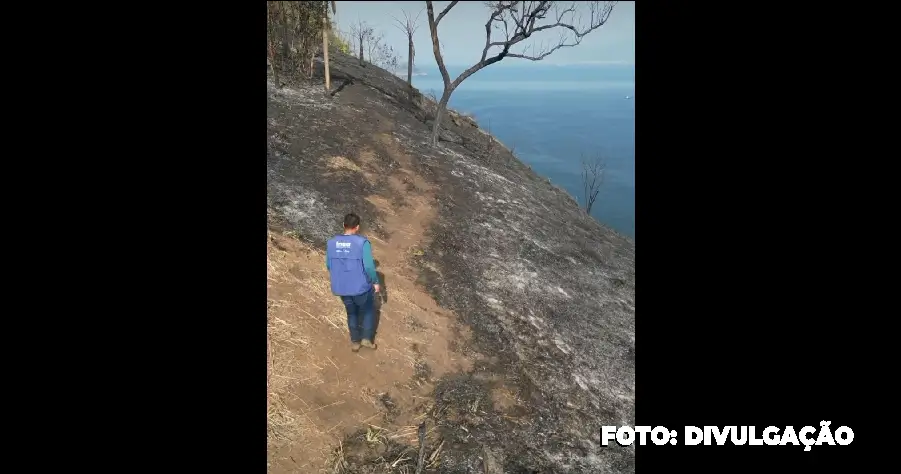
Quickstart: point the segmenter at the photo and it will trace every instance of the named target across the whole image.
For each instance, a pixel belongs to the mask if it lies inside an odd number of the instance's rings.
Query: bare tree
[[[396,74],[398,67],[398,58],[392,46],[379,41],[370,52],[371,63],[376,65],[384,69],[392,72],[392,74]]]
[[[358,52],[358,56],[360,65],[365,67],[367,63],[375,65],[395,73],[398,66],[398,59],[392,46],[388,45],[384,40],[384,34],[376,31],[364,21],[360,21],[356,24],[351,26],[351,35],[352,49]],[[368,61],[364,58],[368,57]]]
[[[583,156],[582,161],[582,173],[581,173],[583,189],[583,204],[587,213],[591,214],[591,209],[597,198],[601,186],[604,180],[605,164],[600,154],[588,159]]]
[[[396,23],[396,27],[402,31],[407,36],[408,42],[407,75],[407,82],[410,87],[412,87],[412,77],[415,60],[415,50],[413,38],[415,33],[419,26],[419,17],[424,10],[420,10],[414,18],[404,10],[404,22],[397,18],[393,17]]]
[[[353,39],[355,52],[358,47],[359,55],[359,61],[361,66],[365,66],[364,59],[364,48],[367,43],[371,43],[374,33],[374,29],[365,22],[366,21],[359,20],[357,24],[351,25],[351,35]],[[370,62],[371,60],[371,53],[370,55]]]
[[[453,92],[464,80],[485,67],[500,61],[507,57],[540,61],[559,49],[578,45],[585,36],[605,24],[617,2],[566,2],[566,6],[554,1],[492,1],[487,3],[491,13],[485,25],[486,41],[480,60],[451,81],[442,57],[437,28],[443,18],[459,1],[452,1],[435,17],[432,1],[426,1],[427,14],[434,55],[443,79],[444,89],[433,124],[432,145],[437,146],[442,115]],[[551,30],[560,32],[558,41],[536,48],[532,44],[519,53],[511,52],[511,48],[536,34]],[[584,23],[577,9],[588,9],[589,20]],[[488,56],[493,47],[501,50],[495,54]],[[492,40],[493,32],[499,35],[496,40]]]
[[[370,38],[367,44],[367,53],[369,57],[369,63],[390,71],[396,73],[398,66],[398,58],[392,46],[384,42],[384,33],[373,33]]]
[[[386,53],[388,56],[386,63],[387,68],[391,70],[393,74],[397,75],[397,71],[399,66],[399,59],[392,46],[387,46],[387,51]]]
[[[380,32],[378,33],[373,32],[370,36],[367,45],[367,52],[370,64],[382,66],[383,58],[379,57],[383,52],[383,46],[384,34]]]

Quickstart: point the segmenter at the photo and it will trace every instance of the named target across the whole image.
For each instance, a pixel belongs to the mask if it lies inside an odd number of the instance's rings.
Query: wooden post
[[[323,16],[323,56],[324,68],[325,88],[325,92],[328,93],[330,92],[330,72],[329,67],[328,46],[329,24],[328,15]]]

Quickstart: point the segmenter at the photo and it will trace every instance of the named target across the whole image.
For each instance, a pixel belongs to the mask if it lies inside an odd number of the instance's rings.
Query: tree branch
[[[572,43],[566,43],[562,41],[553,47],[534,55],[529,55],[522,53],[508,53],[507,57],[523,59],[534,61],[538,61],[542,60],[556,51],[565,47],[571,47],[579,45],[581,42],[581,38],[579,38]]]
[[[427,16],[433,48],[433,52],[446,89],[450,86],[451,81],[442,57],[440,49],[440,45],[437,30],[437,22],[434,17],[433,1],[426,1]],[[450,7],[456,4],[454,1],[442,14],[446,14]]]
[[[486,45],[481,58],[484,62],[490,48],[498,46],[509,51],[505,56],[536,61],[543,59],[560,48],[576,46],[581,43],[582,38],[605,24],[617,2],[589,2],[590,18],[586,26],[575,26],[573,21],[564,21],[565,16],[576,17],[576,3],[572,1],[567,8],[560,8],[557,2],[546,1],[536,2],[489,2],[493,12],[486,26]],[[571,33],[572,39],[568,42],[564,34],[556,46],[537,54],[509,53],[510,48],[537,33],[555,28]],[[491,23],[500,23],[504,25],[504,40],[491,41]],[[552,7],[555,13],[554,23],[536,26],[538,21],[546,18]],[[515,26],[510,32],[508,20]]]
[[[458,3],[458,0],[455,0],[450,3],[439,15],[437,19],[435,22],[436,25],[439,24],[442,18]]]
[[[413,24],[418,26],[419,19],[421,15],[425,10],[424,8],[422,9],[420,9],[416,16],[413,20]]]
[[[590,214],[604,180],[605,165],[601,155],[596,155],[593,159],[589,160],[582,156],[582,174],[581,172],[583,191],[583,202],[586,212]]]
[[[406,33],[406,25],[396,17],[394,15],[390,15],[396,24],[394,26],[404,33]]]
[[[497,6],[496,6],[494,11],[485,25],[486,35],[486,43],[481,56],[480,62],[485,62],[489,50],[492,46],[503,45],[503,43],[491,43],[491,27],[494,22],[498,20],[498,18],[502,16],[505,11],[512,8],[512,4],[506,5],[499,1]],[[505,32],[506,30],[506,22],[504,22],[505,26]]]
[[[415,18],[411,17],[406,11],[403,11],[404,17],[404,21],[402,21],[398,18],[392,15],[391,15],[396,24],[395,27],[407,35],[410,40],[420,26],[418,22],[419,17],[425,9],[421,9]]]

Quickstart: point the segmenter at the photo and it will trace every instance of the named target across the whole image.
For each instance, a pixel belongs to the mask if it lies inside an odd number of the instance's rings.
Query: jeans
[[[342,296],[341,299],[345,306],[348,317],[348,325],[351,342],[357,343],[364,339],[372,341],[374,336],[374,293],[371,289],[362,295],[352,296]]]

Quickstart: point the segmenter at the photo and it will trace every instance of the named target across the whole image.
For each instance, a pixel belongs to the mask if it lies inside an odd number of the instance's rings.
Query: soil
[[[311,83],[278,89],[268,81],[268,219],[269,431],[268,472],[413,472],[419,452],[417,429],[424,422],[426,472],[634,472],[634,450],[597,447],[599,425],[634,423],[634,243],[586,216],[571,197],[534,173],[470,120],[456,115],[444,120],[441,147],[428,147],[431,113],[428,102],[393,75],[335,52],[330,54],[334,95],[325,95],[318,74]],[[323,251],[325,240],[340,231],[341,218],[349,211],[361,215],[384,287],[378,304],[377,349],[351,353],[343,307],[329,289]]]

